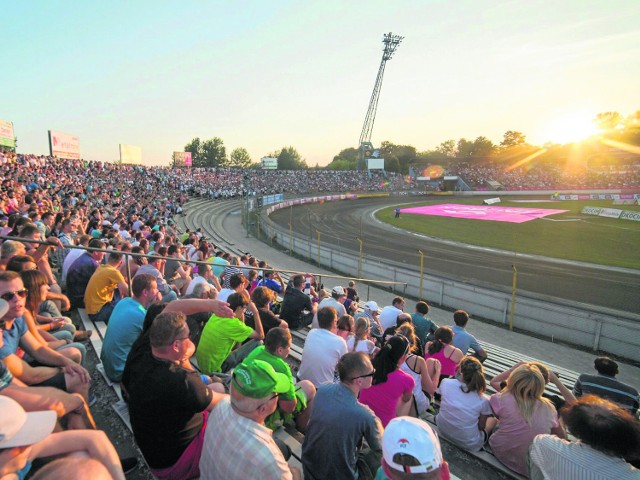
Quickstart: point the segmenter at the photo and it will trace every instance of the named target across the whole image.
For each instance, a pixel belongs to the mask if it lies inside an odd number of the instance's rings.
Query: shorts
[[[60,371],[51,378],[38,384],[32,385],[29,386],[48,387],[53,387],[67,392],[67,387],[64,372]]]

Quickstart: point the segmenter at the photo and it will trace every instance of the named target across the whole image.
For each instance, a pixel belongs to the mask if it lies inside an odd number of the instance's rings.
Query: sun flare
[[[562,144],[577,142],[584,140],[597,133],[598,130],[593,121],[588,115],[581,115],[575,114],[556,119],[549,124],[545,138],[552,142]]]

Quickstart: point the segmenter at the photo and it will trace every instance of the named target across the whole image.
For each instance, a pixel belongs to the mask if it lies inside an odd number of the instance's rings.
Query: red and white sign
[[[81,159],[80,155],[79,138],[74,135],[62,132],[49,130],[50,152],[51,156],[67,159]]]
[[[623,210],[617,209],[604,208],[600,211],[599,216],[604,217],[615,218],[619,218]]]

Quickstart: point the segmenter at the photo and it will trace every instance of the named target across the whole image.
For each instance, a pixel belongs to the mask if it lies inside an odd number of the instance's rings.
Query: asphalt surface
[[[442,241],[402,230],[378,221],[373,216],[375,211],[386,206],[401,204],[405,206],[428,203],[433,199],[403,197],[383,197],[305,205],[277,211],[270,216],[274,222],[288,229],[291,221],[293,230],[315,242],[317,238],[316,230],[320,230],[322,244],[331,244],[342,250],[349,250],[358,255],[359,244],[355,237],[363,238],[363,255],[407,264],[407,268],[419,268],[420,257],[418,249],[425,253],[425,273],[454,279],[460,281],[510,291],[513,278],[512,264],[516,266],[518,273],[518,291],[559,298],[583,304],[636,314],[640,311],[640,271],[574,262],[560,261],[538,256],[530,256]],[[438,203],[455,203],[455,198],[438,197]]]

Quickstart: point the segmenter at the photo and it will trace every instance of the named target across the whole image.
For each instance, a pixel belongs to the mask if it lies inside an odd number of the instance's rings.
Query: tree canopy
[[[233,167],[244,168],[248,168],[252,165],[252,160],[249,154],[246,149],[242,147],[234,148],[229,157],[228,166]]]
[[[218,137],[203,141],[198,137],[196,137],[184,147],[184,151],[192,153],[192,167],[224,167],[227,163],[226,150],[224,146],[223,140]]]
[[[278,159],[278,170],[296,170],[307,169],[308,166],[297,150],[292,145],[267,155],[267,157],[274,157]]]

